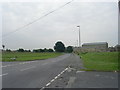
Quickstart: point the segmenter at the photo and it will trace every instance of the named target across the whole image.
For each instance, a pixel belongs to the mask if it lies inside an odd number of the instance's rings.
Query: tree
[[[10,49],[6,49],[6,52],[11,52],[11,50]]]
[[[5,45],[2,45],[3,49],[5,48]]]
[[[72,46],[68,46],[66,49],[66,52],[70,53],[73,52],[73,47]]]
[[[31,50],[24,50],[24,52],[31,52]]]
[[[60,41],[59,41],[55,44],[54,48],[56,52],[64,52],[65,50],[65,45]]]
[[[43,49],[39,49],[39,52],[45,52],[46,48],[45,50]]]
[[[31,52],[31,50],[28,50],[28,52]]]
[[[33,52],[39,52],[39,50],[38,49],[34,49]]]
[[[24,52],[24,49],[20,48],[16,51],[20,52]]]
[[[43,48],[44,52],[48,52],[48,49],[44,48],[44,50]]]

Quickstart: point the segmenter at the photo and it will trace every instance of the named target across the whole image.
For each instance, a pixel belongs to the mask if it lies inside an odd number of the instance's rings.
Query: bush
[[[71,53],[73,52],[73,47],[72,46],[68,46],[66,49],[66,52]]]

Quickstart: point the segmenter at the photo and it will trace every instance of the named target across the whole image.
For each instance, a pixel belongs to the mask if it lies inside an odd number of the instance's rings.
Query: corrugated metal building
[[[82,46],[82,51],[91,52],[95,51],[96,52],[106,52],[108,49],[108,43],[106,42],[95,42],[93,43],[84,43]]]

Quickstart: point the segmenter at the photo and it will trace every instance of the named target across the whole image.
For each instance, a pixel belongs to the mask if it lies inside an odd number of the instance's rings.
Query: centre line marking
[[[0,75],[0,76],[4,76],[9,74],[7,73]]]
[[[2,68],[5,67],[14,66],[19,64],[12,64],[10,65],[11,64],[7,65],[1,66]]]
[[[7,65],[1,66],[0,67],[1,68],[12,66],[18,65],[21,64],[28,64],[34,62],[38,62],[36,61],[30,61],[26,62],[23,62],[16,64]]]
[[[21,71],[24,71],[30,69],[35,68],[35,66],[32,67],[24,69],[19,70]]]
[[[9,65],[1,66],[3,69],[3,67],[14,66],[14,63],[13,65]]]

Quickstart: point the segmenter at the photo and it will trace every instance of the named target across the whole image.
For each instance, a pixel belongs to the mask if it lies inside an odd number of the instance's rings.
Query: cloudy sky
[[[80,25],[81,37],[81,43],[96,42],[108,42],[110,47],[111,46],[115,46],[118,42],[118,9],[117,2],[79,2],[76,0],[73,1],[69,4],[58,10],[57,11],[56,9],[60,7],[66,3],[70,1],[71,0],[67,0],[64,2],[44,2],[46,1],[38,2],[8,2],[2,3],[2,26],[3,34],[2,32],[3,38],[2,43],[7,47],[5,48],[15,49],[22,48],[26,49],[43,48],[53,48],[54,44],[58,41],[62,41],[65,45],[66,46],[72,45],[73,46],[77,46],[78,44],[78,30],[77,26]],[[56,10],[56,11],[48,15],[34,23],[24,28],[20,29],[18,31],[14,31],[33,21],[39,18],[52,11],[55,10]]]

